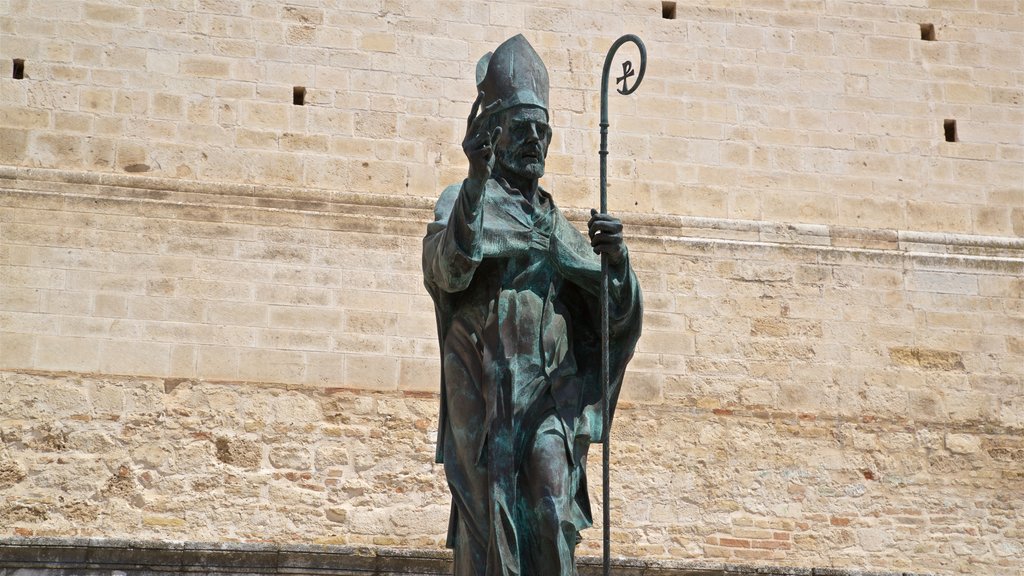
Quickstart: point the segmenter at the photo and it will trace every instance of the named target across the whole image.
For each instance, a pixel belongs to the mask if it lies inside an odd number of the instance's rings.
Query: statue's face
[[[537,179],[543,176],[546,156],[551,137],[551,129],[547,122],[547,113],[542,109],[534,107],[521,106],[502,112],[498,124],[503,129],[495,145],[496,161],[504,172],[528,179]]]

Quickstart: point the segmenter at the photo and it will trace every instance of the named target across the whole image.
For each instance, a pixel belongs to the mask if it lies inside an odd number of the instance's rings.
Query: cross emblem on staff
[[[625,95],[631,93],[633,90],[627,85],[627,79],[635,75],[635,73],[631,61],[628,60],[622,63],[623,75],[616,79],[616,84],[622,84],[621,88],[616,90],[621,94]]]

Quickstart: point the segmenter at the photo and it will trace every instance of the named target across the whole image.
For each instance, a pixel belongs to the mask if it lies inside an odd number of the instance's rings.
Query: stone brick
[[[303,353],[296,351],[270,350],[254,350],[242,349],[239,353],[238,377],[243,380],[256,382],[261,381],[292,383],[299,383],[303,381],[306,370],[306,365]]]
[[[184,113],[184,99],[180,96],[165,94],[154,94],[152,97],[152,109],[154,114],[159,117],[177,119],[183,117]]]
[[[279,153],[252,153],[258,161],[256,171],[261,177],[269,182],[287,185],[301,183],[303,174],[302,160],[294,155]]]
[[[269,311],[270,325],[280,328],[290,328],[308,330],[314,329],[321,330],[341,331],[344,326],[344,316],[340,311],[332,309],[301,307],[272,306]]]
[[[344,384],[343,379],[345,360],[345,356],[334,352],[321,353],[317,352],[306,352],[306,358],[307,366],[305,382],[313,385],[329,387],[336,387]]]
[[[402,357],[400,361],[398,389],[406,391],[434,393],[438,390],[440,379],[440,361],[435,358],[426,359]]]
[[[292,350],[326,351],[331,347],[331,338],[329,334],[313,332],[306,330],[281,330],[272,329],[268,330],[259,330],[256,335],[256,341],[259,346],[266,348]]]
[[[157,376],[168,375],[170,355],[170,345],[161,343],[121,342],[115,341],[107,341],[102,343],[102,349],[100,357],[100,370],[107,373],[122,374],[156,375]]]
[[[199,349],[196,374],[200,377],[214,379],[235,379],[239,377],[239,363],[240,355],[237,348],[204,346]]]
[[[21,107],[9,106],[5,105],[0,107],[0,125],[12,128],[45,128],[49,126],[51,116],[49,111],[45,110],[32,110]]]
[[[968,434],[953,434],[951,433],[946,435],[945,441],[946,447],[949,451],[958,454],[973,454],[979,452],[981,447],[981,439],[976,436]]]
[[[346,357],[345,371],[343,380],[348,386],[373,390],[398,390],[400,379],[400,359],[382,355],[350,355]]]
[[[396,49],[396,37],[394,34],[382,33],[365,33],[360,36],[359,45],[362,50],[377,52],[395,53]]]
[[[262,459],[261,448],[259,444],[251,440],[242,438],[229,438],[225,437],[216,439],[215,443],[217,459],[224,463],[245,468],[256,468],[260,466]]]
[[[956,352],[910,347],[899,347],[890,349],[890,356],[894,363],[901,365],[918,366],[925,369],[942,370],[962,370],[964,366],[960,353]]]
[[[231,74],[231,61],[227,59],[205,56],[207,57],[185,57],[180,59],[178,68],[182,74],[200,77],[211,78],[228,78]]]
[[[354,131],[363,137],[376,138],[391,138],[395,136],[397,132],[397,118],[392,114],[377,112],[360,112],[355,115],[354,124]]]
[[[36,340],[35,366],[41,369],[60,370],[74,370],[86,372],[94,372],[99,368],[100,348],[95,340],[86,338],[74,338],[55,336],[39,336]]]
[[[267,326],[269,311],[267,306],[263,304],[231,302],[220,302],[207,308],[206,316],[209,321],[217,324],[224,323],[235,325],[252,326]]]
[[[34,365],[35,337],[30,334],[4,333],[0,335],[0,356],[4,367],[29,366]]]
[[[977,277],[970,275],[940,272],[918,271],[912,271],[906,277],[907,289],[919,291],[969,295],[978,293],[978,282]]]
[[[138,10],[133,7],[128,7],[102,3],[96,3],[86,2],[84,8],[84,17],[89,20],[94,20],[105,23],[122,25],[126,24],[130,24],[138,20]]]
[[[190,345],[173,345],[171,348],[168,374],[178,375],[184,377],[191,378],[197,376],[197,347]]]

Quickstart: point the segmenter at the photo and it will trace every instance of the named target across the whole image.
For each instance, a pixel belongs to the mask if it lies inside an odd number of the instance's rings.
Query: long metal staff
[[[610,450],[610,408],[609,379],[610,365],[609,332],[609,263],[607,254],[601,254],[601,291],[600,295],[601,315],[601,369],[603,437],[603,468],[602,487],[603,509],[603,576],[610,576],[610,476],[609,472]],[[601,132],[600,155],[600,213],[607,214],[607,168],[608,98],[608,87],[609,73],[614,55],[620,46],[627,42],[635,43],[640,52],[640,65],[638,71],[634,71],[630,60],[622,63],[622,76],[616,79],[616,83],[621,83],[623,87],[616,90],[621,94],[628,95],[635,91],[642,81],[645,72],[647,59],[645,44],[635,35],[627,33],[614,42],[607,53],[602,72],[600,134]],[[630,86],[629,79],[635,74],[636,80]]]

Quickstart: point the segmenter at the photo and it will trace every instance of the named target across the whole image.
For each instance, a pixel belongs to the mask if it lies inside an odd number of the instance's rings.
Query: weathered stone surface
[[[918,347],[897,347],[890,349],[890,356],[895,364],[913,366],[928,370],[963,370],[964,366],[961,356],[958,352],[917,348]]]
[[[218,438],[215,442],[217,458],[221,461],[225,463],[245,468],[256,468],[261,464],[262,458],[262,447],[256,441],[238,438]]]
[[[24,468],[17,462],[0,454],[0,489],[8,489],[24,479],[26,475]]]
[[[951,452],[958,454],[973,454],[979,452],[981,448],[981,438],[975,435],[967,434],[955,434],[951,433],[946,435],[945,442],[946,448]]]
[[[921,571],[942,570],[950,558],[967,553],[976,567],[994,542],[1014,543],[1024,443],[1017,432],[990,422],[974,428],[965,422],[921,420],[911,433],[901,421],[868,418],[866,411],[851,417],[715,402],[714,389],[695,382],[657,403],[630,403],[619,415],[613,441],[614,547],[616,554],[645,559],[714,558],[733,564],[756,562],[809,567],[824,561],[909,566]],[[436,396],[329,389],[303,394],[327,419],[281,429],[270,419],[253,428],[248,420],[218,420],[218,414],[239,412],[287,396],[287,387],[196,381],[191,385],[211,398],[231,399],[231,403],[196,403],[192,394],[167,395],[158,427],[146,422],[127,436],[121,427],[128,418],[70,420],[60,425],[67,439],[89,433],[118,438],[108,453],[53,452],[51,443],[9,444],[8,452],[23,468],[26,476],[6,490],[0,520],[10,534],[121,535],[129,524],[140,537],[152,540],[227,539],[341,543],[351,545],[441,548],[448,514],[447,493],[440,467],[432,464],[434,433],[416,423],[436,413]],[[2,421],[5,439],[28,438],[49,413],[41,411]],[[0,383],[33,382],[25,391],[61,385],[61,376],[0,371]],[[102,377],[106,383],[132,390],[148,385],[164,393],[162,380]],[[277,450],[308,468],[284,467],[252,455]],[[599,526],[584,533],[583,554],[599,554]],[[988,561],[998,572],[1014,556],[991,554]],[[158,467],[131,464],[153,460],[154,444],[161,447]],[[74,382],[87,386],[94,377],[74,376]],[[931,541],[933,552],[922,552],[919,545]]]

